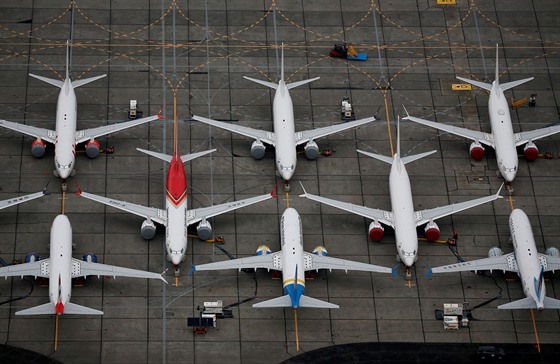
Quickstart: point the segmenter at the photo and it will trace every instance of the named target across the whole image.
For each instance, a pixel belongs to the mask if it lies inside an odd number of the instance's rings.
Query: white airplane
[[[314,140],[318,138],[360,126],[374,121],[376,117],[371,117],[336,125],[298,132],[295,132],[293,105],[289,90],[319,79],[319,77],[286,84],[284,78],[284,54],[282,45],[281,76],[278,84],[243,76],[246,79],[276,90],[273,103],[273,132],[265,131],[218,121],[203,117],[194,115],[192,119],[255,139],[251,147],[252,156],[256,159],[262,159],[265,153],[265,143],[275,147],[277,170],[286,183],[291,179],[295,171],[297,161],[296,154],[296,147],[305,143],[305,154],[308,159],[313,160],[317,158],[319,151],[318,146]]]
[[[97,263],[95,254],[86,254],[83,261],[72,258],[72,229],[68,218],[64,215],[58,215],[53,222],[50,237],[50,258],[39,260],[38,256],[31,254],[27,256],[25,264],[12,265],[0,268],[0,277],[19,276],[32,276],[49,278],[49,303],[16,312],[15,315],[68,314],[103,315],[102,311],[75,304],[70,302],[72,283],[72,278],[85,277],[91,275],[104,276],[160,279],[167,283],[161,274]]]
[[[187,181],[185,169],[183,163],[215,151],[215,149],[180,156],[178,150],[178,141],[177,120],[174,125],[174,155],[170,155],[141,149],[137,150],[170,163],[166,181],[166,194],[165,209],[154,208],[108,198],[84,192],[79,189],[78,195],[145,218],[141,228],[141,236],[149,241],[155,236],[156,230],[154,222],[166,226],[166,248],[169,259],[178,273],[178,265],[184,261],[186,255],[187,245],[188,226],[198,222],[197,231],[198,237],[202,240],[209,240],[212,236],[212,227],[208,219],[213,217],[272,198],[274,192],[238,201],[229,202],[213,206],[189,210],[187,204]]]
[[[0,210],[13,206],[42,197],[47,194],[46,189],[46,187],[43,191],[30,194],[13,198],[1,201],[0,202]]]
[[[257,303],[252,307],[292,307],[296,309],[300,307],[327,308],[339,308],[338,305],[312,298],[304,295],[305,285],[305,272],[322,269],[333,269],[388,273],[394,273],[392,269],[375,265],[328,257],[325,247],[319,246],[311,253],[303,251],[303,238],[301,217],[294,208],[287,208],[281,218],[280,228],[281,236],[281,251],[272,253],[268,247],[263,245],[258,248],[256,256],[223,261],[193,266],[192,272],[228,269],[262,268],[282,271],[284,296]]]
[[[529,219],[521,209],[514,209],[509,218],[509,226],[513,244],[514,252],[504,255],[500,248],[494,247],[489,250],[487,258],[432,268],[428,271],[427,276],[433,273],[441,273],[467,271],[494,270],[510,271],[518,274],[520,278],[526,298],[498,306],[498,309],[523,309],[536,308],[540,310],[546,309],[560,309],[560,300],[552,298],[546,296],[546,289],[544,281],[544,272],[553,271],[560,269],[560,259],[558,249],[553,247],[547,249],[545,254],[538,253]]]
[[[518,159],[516,147],[524,145],[524,155],[527,160],[534,161],[538,156],[538,148],[532,141],[560,132],[560,125],[524,132],[514,133],[508,104],[504,91],[512,88],[534,79],[533,77],[501,84],[499,83],[498,54],[498,46],[496,46],[496,61],[495,80],[490,84],[459,77],[456,78],[484,89],[490,92],[488,104],[491,129],[491,133],[487,133],[438,123],[408,115],[402,120],[408,120],[473,140],[469,148],[471,159],[480,160],[484,157],[484,148],[482,144],[495,149],[498,167],[499,171],[507,183],[512,182],[516,175],[518,168]]]
[[[107,76],[106,74],[94,77],[71,81],[69,74],[69,42],[67,42],[66,73],[64,81],[44,77],[32,74],[30,76],[60,88],[57,106],[55,130],[50,130],[4,120],[0,120],[0,126],[35,138],[31,147],[32,155],[40,159],[46,152],[46,141],[55,145],[55,154],[54,159],[56,175],[65,181],[74,171],[75,165],[76,145],[86,142],[85,147],[87,156],[91,158],[98,157],[100,145],[96,138],[139,125],[158,119],[160,115],[155,115],[135,120],[77,131],[77,103],[74,89]]]
[[[468,201],[430,209],[415,211],[412,196],[410,181],[404,164],[406,164],[437,152],[432,151],[404,157],[400,156],[400,129],[397,121],[397,150],[393,158],[358,150],[361,153],[387,163],[391,165],[389,184],[392,211],[388,211],[360,206],[310,194],[305,191],[300,196],[344,210],[373,220],[369,227],[369,237],[375,241],[381,240],[384,234],[384,229],[381,223],[394,228],[398,257],[406,267],[408,279],[410,275],[410,268],[417,261],[418,243],[416,227],[427,223],[424,230],[428,240],[433,241],[439,239],[440,231],[434,220],[477,206],[500,198],[501,187],[497,194]]]

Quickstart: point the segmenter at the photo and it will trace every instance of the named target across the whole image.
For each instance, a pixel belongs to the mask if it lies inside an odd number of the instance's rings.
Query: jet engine
[[[85,149],[86,147],[86,153],[89,158],[96,158],[99,154],[100,149],[100,145],[98,141],[94,139],[92,139],[86,144]]]
[[[39,255],[38,255],[34,253],[30,253],[26,255],[25,259],[25,263],[31,263],[39,261],[40,259]]]
[[[382,225],[378,222],[374,221],[370,223],[368,230],[370,239],[374,241],[379,241],[383,238],[384,234],[384,229]]]
[[[304,148],[306,158],[310,160],[315,160],[317,157],[319,152],[319,148],[317,144],[312,140],[311,140],[306,143],[306,144]]]
[[[197,234],[200,240],[209,240],[212,236],[213,230],[211,225],[208,221],[204,220],[198,224],[197,228]]]
[[[484,157],[485,149],[479,142],[472,142],[470,145],[469,149],[470,157],[475,160],[479,161],[480,160]]]
[[[526,160],[530,161],[534,161],[538,158],[539,152],[539,151],[536,145],[532,142],[528,142],[524,147],[524,153]]]
[[[46,148],[46,143],[44,142],[40,139],[37,139],[33,141],[31,148],[32,155],[37,158],[40,158],[44,156]]]
[[[257,248],[256,253],[257,256],[263,256],[271,253],[271,251],[269,247],[265,245],[262,245]]]
[[[320,246],[315,247],[312,253],[319,256],[327,256],[328,254],[328,253],[327,249],[323,246],[319,245]]]
[[[493,247],[489,249],[488,253],[488,257],[491,258],[499,257],[503,255],[503,251],[499,248],[497,247]]]
[[[141,228],[141,235],[144,239],[149,240],[153,239],[155,237],[156,231],[156,227],[153,221],[152,221],[148,219],[142,223]]]
[[[551,247],[546,249],[545,254],[546,254],[552,257],[559,257],[560,255],[560,254],[559,250],[555,247]]]
[[[97,256],[95,254],[91,253],[87,253],[82,256],[82,260],[86,262],[97,263]]]
[[[435,241],[439,239],[440,237],[440,230],[438,226],[435,222],[431,221],[425,226],[424,230],[426,238],[429,241]]]
[[[252,143],[251,148],[251,153],[253,157],[254,158],[258,160],[263,158],[266,150],[266,146],[259,140],[256,140]]]

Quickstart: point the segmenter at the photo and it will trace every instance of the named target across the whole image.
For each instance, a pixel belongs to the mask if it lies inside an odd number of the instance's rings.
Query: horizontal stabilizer
[[[90,308],[72,303],[71,302],[67,302],[64,307],[64,314],[90,315],[103,315],[103,312],[101,311]]]
[[[391,164],[393,163],[393,158],[391,157],[385,156],[378,154],[367,152],[360,150],[356,150],[360,153],[365,155],[379,160],[386,163]]]
[[[248,80],[265,86],[273,89],[277,89],[278,88],[278,84],[266,81],[256,79],[245,76],[243,76],[244,78]]]
[[[187,162],[205,155],[212,153],[218,149],[210,149],[212,150],[207,150],[205,151],[192,153],[183,155],[180,157],[183,163]]]
[[[303,85],[314,81],[320,79],[320,77],[315,77],[315,78],[298,81],[286,84],[287,89],[289,90]]]
[[[45,304],[44,304],[16,312],[15,315],[36,315],[51,314],[55,314],[55,305],[50,302]]]
[[[257,308],[270,307],[292,307],[292,303],[291,299],[289,295],[285,295],[283,296],[264,301],[259,303],[253,304],[252,308],[253,307]]]
[[[328,302],[302,295],[300,298],[300,303],[299,307],[314,308],[323,308],[332,309],[339,308],[339,306]]]
[[[141,152],[149,155],[167,162],[171,162],[172,158],[173,158],[172,155],[169,155],[162,153],[151,151],[139,148],[136,148],[137,150]]]
[[[405,164],[415,161],[430,155],[437,152],[437,150],[433,150],[428,152],[418,154],[401,157],[402,162]]]
[[[77,88],[86,84],[93,82],[102,78],[106,77],[106,74],[102,74],[104,75],[101,75],[89,78],[72,81],[72,86],[75,88]]]
[[[50,84],[56,87],[62,88],[62,87],[64,83],[63,81],[49,78],[33,74],[31,74],[29,75],[37,79]]]
[[[560,300],[554,298],[548,297],[544,297],[544,308],[547,309],[560,309]]]
[[[509,83],[500,84],[500,89],[501,87],[502,91],[505,91],[512,88],[522,84],[530,81],[534,79],[534,77],[529,77],[531,78],[527,78],[515,81],[507,82]]]
[[[522,299],[505,304],[498,306],[498,309],[532,309],[537,308],[537,306],[535,300],[531,297],[527,297]]]
[[[484,89],[488,91],[491,91],[492,87],[492,84],[490,84],[473,80],[460,77],[455,77],[460,80],[476,86]]]

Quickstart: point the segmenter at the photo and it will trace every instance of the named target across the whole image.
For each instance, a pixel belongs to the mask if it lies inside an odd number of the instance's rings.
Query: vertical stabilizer
[[[498,44],[496,44],[496,57],[495,74],[495,81],[496,85],[499,85],[499,51]]]
[[[69,63],[70,55],[70,43],[68,39],[66,42],[66,65],[65,80],[69,79],[69,67],[70,61]]]
[[[400,158],[400,116],[398,116],[397,121],[397,147],[396,156]]]
[[[282,42],[281,49],[281,76],[280,81],[284,81],[284,45]]]

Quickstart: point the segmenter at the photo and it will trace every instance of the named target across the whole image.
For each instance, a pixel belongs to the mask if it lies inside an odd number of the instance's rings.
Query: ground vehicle
[[[500,360],[505,356],[505,352],[503,349],[493,346],[479,346],[477,352],[478,358],[482,360],[487,359],[496,359]]]

